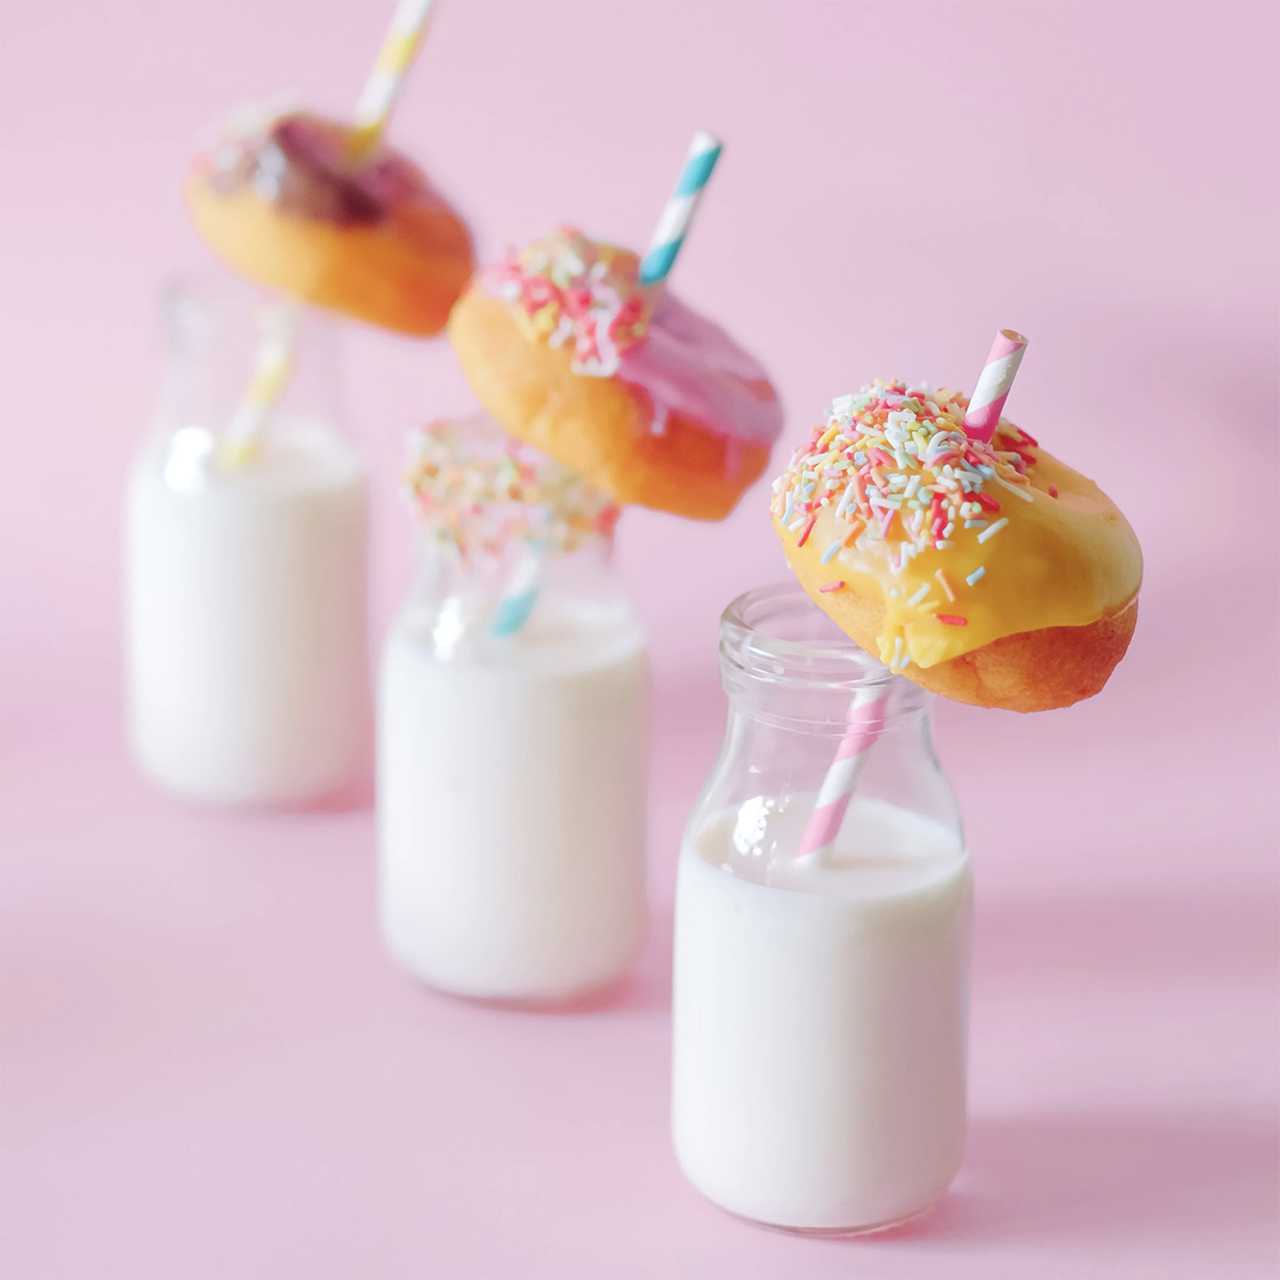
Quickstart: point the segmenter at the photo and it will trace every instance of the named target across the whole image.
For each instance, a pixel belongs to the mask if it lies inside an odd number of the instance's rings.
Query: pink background
[[[654,935],[635,976],[611,1004],[579,1016],[512,1016],[449,1002],[413,986],[382,955],[373,920],[373,817],[366,803],[330,816],[250,817],[195,812],[152,793],[133,776],[121,745],[118,524],[122,475],[157,390],[156,289],[173,268],[205,261],[176,193],[194,134],[234,104],[287,91],[339,113],[355,99],[389,4],[5,4],[0,72],[3,203],[3,676],[4,826],[0,1262],[5,1277],[646,1276],[1273,1276],[1277,1265],[1276,785],[1277,8],[1259,5],[446,4],[393,131],[470,216],[486,256],[564,219],[642,247],[694,128],[717,130],[729,146],[677,274],[680,292],[730,326],[773,370],[789,410],[788,446],[835,395],[879,374],[970,386],[997,326],[1031,335],[1010,414],[1120,501],[1143,541],[1148,569],[1136,642],[1103,697],[1034,719],[940,705],[938,745],[964,803],[979,876],[969,1154],[951,1195],[929,1219],[891,1239],[831,1244],[768,1235],[724,1217],[682,1182],[666,1136],[670,912],[677,836],[723,727],[715,657],[716,615],[734,593],[784,571],[758,486],[726,524],[705,527],[635,510],[623,521],[623,566],[652,630],[658,702],[652,835]],[[470,402],[447,348],[352,329],[346,375],[354,417],[378,472],[376,635],[406,582],[410,528],[392,493],[405,428]]]

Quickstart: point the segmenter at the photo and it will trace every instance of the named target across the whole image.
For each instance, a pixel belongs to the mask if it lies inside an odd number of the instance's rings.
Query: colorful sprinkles
[[[552,348],[572,344],[572,369],[577,374],[609,378],[619,369],[619,353],[646,340],[657,287],[638,284],[640,259],[628,250],[593,241],[575,227],[560,226],[525,249],[485,271],[482,277],[489,292],[515,305],[514,312],[531,341],[546,341]]]
[[[437,422],[410,434],[410,460],[404,475],[405,493],[423,526],[436,541],[469,565],[501,561],[512,543],[534,544],[542,557],[569,554],[589,540],[611,538],[621,509],[610,497],[570,470],[481,422]]]
[[[822,509],[831,508],[837,521],[836,536],[822,551],[821,564],[832,562],[846,546],[886,557],[890,576],[899,576],[914,558],[928,551],[949,552],[962,535],[984,545],[1010,524],[993,489],[1010,491],[1023,501],[1034,501],[1027,471],[1037,462],[1037,441],[1002,419],[989,444],[969,438],[962,427],[969,400],[955,391],[878,380],[856,394],[837,398],[825,423],[813,429],[809,441],[797,451],[773,488],[772,513],[804,546]],[[914,591],[904,604],[946,626],[966,626],[967,617],[937,612],[927,584]],[[899,635],[887,660],[895,670],[911,660]],[[957,590],[940,567],[933,575],[949,603],[957,603]],[[971,590],[987,575],[981,564],[962,579]]]

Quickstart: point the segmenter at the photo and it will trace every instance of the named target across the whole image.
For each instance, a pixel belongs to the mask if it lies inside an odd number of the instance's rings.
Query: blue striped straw
[[[490,634],[496,637],[512,635],[521,629],[529,617],[538,598],[542,566],[540,548],[534,544],[530,544],[514,570],[507,587],[497,606],[490,628]]]
[[[639,279],[641,284],[652,284],[664,280],[671,270],[712,172],[723,149],[723,144],[711,134],[700,131],[695,135],[678,182],[662,213],[647,253],[641,265]]]

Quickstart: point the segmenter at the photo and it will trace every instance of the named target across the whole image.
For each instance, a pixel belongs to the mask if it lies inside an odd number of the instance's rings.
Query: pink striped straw
[[[970,438],[984,442],[991,440],[1027,344],[1027,338],[1013,330],[1003,329],[998,332],[970,402],[964,421],[965,432]]]
[[[829,853],[834,845],[853,794],[857,779],[867,755],[883,728],[883,712],[887,689],[866,688],[858,690],[850,707],[846,731],[840,742],[833,762],[824,780],[798,849],[797,857],[814,856],[821,857]]]

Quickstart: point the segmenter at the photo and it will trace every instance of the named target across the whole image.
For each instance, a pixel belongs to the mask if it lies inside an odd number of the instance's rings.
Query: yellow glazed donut
[[[856,395],[837,398],[827,423],[815,429],[774,485],[771,512],[790,564],[810,596],[859,644],[916,683],[957,701],[1026,712],[1066,706],[1099,692],[1126,650],[1135,626],[1143,564],[1137,539],[1122,513],[1093,482],[1053,458],[1022,430],[1002,418],[989,445],[966,437],[963,426],[967,399],[951,391],[878,382]]]
[[[639,258],[629,251],[593,241],[573,228],[559,227],[520,254],[478,274],[450,316],[449,335],[463,371],[482,404],[512,435],[539,448],[609,492],[619,503],[640,505],[698,519],[721,520],[764,469],[782,426],[781,404],[763,369],[721,329],[679,302],[663,285],[638,285]]]
[[[186,199],[196,227],[213,249],[237,272],[313,304],[336,310],[388,329],[423,336],[438,333],[475,266],[468,229],[412,161],[400,153],[381,146],[361,161],[349,160],[351,128],[304,112],[235,123],[211,149],[197,156],[186,181]]]

